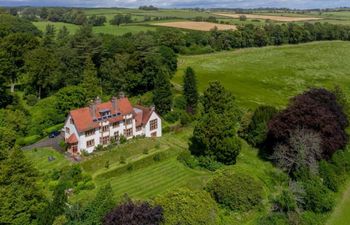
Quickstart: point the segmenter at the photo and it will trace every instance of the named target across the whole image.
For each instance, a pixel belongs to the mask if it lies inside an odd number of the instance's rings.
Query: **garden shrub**
[[[335,203],[334,200],[334,196],[330,190],[325,186],[322,183],[318,177],[314,177],[303,181],[303,187],[305,192],[304,197],[304,202],[303,209],[312,211],[316,213],[322,213],[329,212],[333,207]]]
[[[283,190],[281,194],[279,195],[273,200],[274,206],[278,211],[287,213],[288,212],[296,211],[298,206],[297,205],[297,201],[296,203],[295,196],[289,191],[291,190]]]
[[[259,219],[258,221],[258,225],[289,225],[289,223],[287,215],[283,213],[279,213],[273,212],[266,216]]]
[[[300,215],[301,221],[300,225],[323,225],[325,224],[325,220],[327,217],[327,215],[323,214],[319,214],[309,211],[305,211]]]
[[[207,156],[201,156],[199,157],[198,158],[198,162],[199,166],[206,169],[210,171],[215,171],[220,168],[223,167],[223,164],[217,161],[211,157]]]
[[[349,149],[347,149],[343,151],[337,151],[332,157],[331,162],[337,169],[337,174],[348,174],[346,173],[350,172],[350,153]]]
[[[319,164],[319,174],[322,179],[323,179],[323,183],[326,187],[335,192],[337,192],[342,182],[342,179],[340,174],[339,176],[337,172],[335,166],[323,160]]]
[[[175,96],[174,99],[174,108],[182,110],[185,110],[186,106],[186,102],[184,96],[182,95],[177,95],[179,96]]]
[[[180,188],[159,196],[155,199],[155,203],[163,207],[164,211],[165,221],[165,225],[193,225],[197,224],[204,225],[214,225],[218,224],[218,209],[217,205],[207,192],[200,190],[192,190],[185,188]]]
[[[247,211],[255,207],[261,203],[263,196],[263,188],[260,182],[257,181],[252,177],[246,174],[240,173],[234,173],[230,171],[225,171],[215,177],[206,187],[216,201],[225,207],[232,210],[237,211]]]
[[[16,144],[17,144],[21,146],[25,146],[30,145],[35,143],[41,139],[41,136],[39,135],[33,135],[31,136],[20,138],[17,139]]]
[[[129,163],[128,163],[126,167],[127,171],[133,171],[134,169],[134,168],[133,164]]]
[[[122,202],[117,206],[105,215],[103,219],[103,225],[140,225],[157,225],[161,224],[164,220],[163,211],[162,207],[158,205],[154,206],[147,202],[134,202],[130,199],[125,200],[127,201]]]
[[[25,99],[26,101],[29,106],[34,106],[38,101],[38,99],[36,95],[30,94],[26,96],[25,95]]]
[[[175,123],[179,118],[179,112],[175,111],[172,111],[168,112],[168,113],[164,115],[164,119],[168,122],[171,123]]]
[[[255,147],[260,146],[265,140],[268,129],[267,125],[268,123],[274,115],[276,115],[278,111],[275,107],[269,106],[259,106],[254,112],[248,125],[245,129],[240,132],[242,137],[250,144]]]
[[[190,124],[192,120],[191,115],[190,115],[186,112],[185,111],[181,113],[180,118],[180,122],[182,126],[185,126],[189,124],[189,122]]]
[[[193,169],[194,168],[198,166],[198,161],[194,156],[193,157],[189,151],[184,151],[182,152],[178,155],[177,160],[184,164],[186,166]]]
[[[126,137],[123,135],[121,135],[119,139],[119,143],[122,144],[126,143],[127,141]]]
[[[125,164],[126,163],[126,159],[125,156],[120,156],[120,164]]]

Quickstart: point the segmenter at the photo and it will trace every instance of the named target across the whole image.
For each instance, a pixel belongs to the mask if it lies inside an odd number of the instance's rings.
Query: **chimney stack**
[[[96,105],[94,101],[92,99],[89,104],[90,113],[93,118],[96,118]]]
[[[95,104],[98,105],[96,104],[101,104],[101,100],[99,96],[97,96],[95,100]]]
[[[125,96],[124,92],[120,91],[122,92],[119,92],[119,99],[125,98]]]
[[[117,112],[118,110],[117,98],[113,96],[111,99],[112,107],[114,112]]]

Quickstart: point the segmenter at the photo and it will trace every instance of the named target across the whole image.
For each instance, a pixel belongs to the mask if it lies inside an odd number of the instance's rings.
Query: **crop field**
[[[147,11],[148,10],[128,9],[86,9],[85,12],[88,15],[103,15],[107,16],[119,14],[130,14],[133,16],[137,16],[164,17],[173,17],[187,19],[198,17],[208,18],[208,17],[213,15],[212,13],[204,11],[185,10],[177,9],[166,9]]]
[[[245,16],[246,18],[253,19],[258,19],[269,20],[285,22],[294,22],[305,21],[316,20],[320,20],[323,18],[313,17],[297,17],[270,15],[266,15],[248,14],[238,14],[220,13],[215,13],[215,15],[223,16],[228,17],[236,18],[240,18],[240,16]]]
[[[284,106],[287,102],[289,98],[297,94],[310,87],[324,87],[333,88],[335,84],[343,88],[346,92],[350,94],[350,64],[348,63],[350,59],[350,42],[334,41],[336,42],[318,42],[296,45],[290,45],[277,47],[255,48],[192,56],[181,56],[179,59],[179,70],[172,81],[181,85],[183,72],[186,67],[191,66],[196,72],[200,90],[204,90],[210,80],[218,80],[235,95],[238,102],[242,107],[246,107],[253,108],[261,104],[268,104],[276,106]]]
[[[153,25],[170,27],[184,29],[198,30],[201,31],[209,31],[215,28],[216,26],[218,29],[219,30],[234,30],[237,28],[233,25],[220,24],[205,22],[201,22],[187,21],[184,21],[180,22],[174,22],[156,23]]]

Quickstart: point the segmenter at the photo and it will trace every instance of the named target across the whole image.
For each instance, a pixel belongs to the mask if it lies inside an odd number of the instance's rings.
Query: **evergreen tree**
[[[48,47],[53,47],[55,39],[56,34],[56,30],[54,25],[48,24],[46,27],[44,34],[43,41],[43,46]]]
[[[41,214],[39,220],[39,224],[44,225],[51,224],[55,221],[56,217],[63,215],[66,209],[67,197],[66,192],[65,194],[66,187],[65,183],[61,182],[55,187],[53,195],[53,199],[49,204],[49,205]]]
[[[235,133],[235,124],[227,118],[211,110],[202,116],[200,120],[197,124],[194,129],[192,138],[190,140],[190,149],[191,153],[197,156],[204,156],[212,158],[220,162],[227,164],[235,164],[236,160],[240,150],[241,144],[238,138]]]
[[[183,90],[186,103],[186,109],[188,113],[195,114],[198,102],[198,98],[197,82],[196,77],[194,71],[191,67],[188,67],[185,72],[183,84]]]
[[[80,225],[94,225],[101,224],[101,222],[104,216],[115,206],[115,202],[113,200],[113,191],[111,186],[110,183],[109,183],[104,186],[97,191],[96,197],[83,208],[82,211],[80,218],[76,218],[71,221],[70,224]]]
[[[97,76],[97,71],[93,62],[92,61],[91,57],[88,57],[86,60],[85,67],[83,73],[83,81],[81,85],[85,90],[87,94],[87,98],[89,99],[93,99],[101,94],[102,91],[100,86],[100,82]]]
[[[170,112],[172,105],[173,100],[173,96],[171,90],[171,84],[168,75],[165,71],[165,69],[161,70],[160,70],[156,76],[155,81],[155,88],[153,92],[153,101],[156,108],[156,111],[163,115],[169,112]]]
[[[192,154],[199,156],[207,156],[225,164],[235,164],[238,155],[241,147],[241,143],[236,134],[236,128],[239,121],[240,112],[234,101],[234,98],[231,93],[224,89],[224,87],[217,81],[215,81],[210,83],[208,88],[204,91],[203,103],[204,109],[203,114],[194,129],[193,135],[190,140],[190,150]]]
[[[0,224],[12,224],[16,225],[31,224],[36,224],[39,213],[46,205],[46,200],[42,192],[37,188],[38,173],[26,159],[22,151],[18,149],[15,149],[8,152],[5,150],[0,150],[6,154],[1,154],[6,157],[0,157]]]
[[[66,26],[64,26],[60,29],[59,30],[57,34],[57,38],[56,36],[58,42],[62,45],[62,44],[67,42],[68,41],[69,33],[68,28],[67,30]]]

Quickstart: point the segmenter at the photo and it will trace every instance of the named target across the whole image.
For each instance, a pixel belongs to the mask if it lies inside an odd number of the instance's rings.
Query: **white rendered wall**
[[[154,132],[156,132],[156,137],[161,137],[162,135],[162,126],[160,117],[154,112],[153,111],[147,123],[144,128],[145,132],[145,136],[147,137],[151,137],[151,134]],[[157,123],[158,125],[157,129],[151,131],[150,128],[150,121],[155,120],[153,119],[157,119]]]

